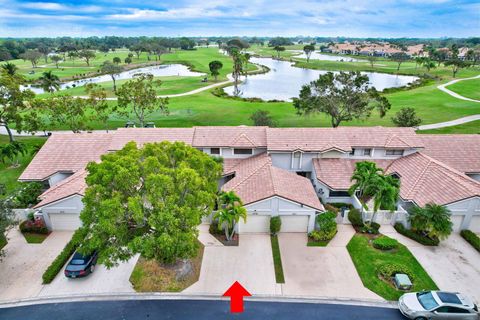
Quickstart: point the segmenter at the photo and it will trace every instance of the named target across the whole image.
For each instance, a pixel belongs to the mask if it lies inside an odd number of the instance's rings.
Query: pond
[[[169,65],[159,65],[139,68],[133,69],[119,73],[116,77],[116,80],[122,80],[129,79],[133,78],[136,74],[143,73],[147,73],[151,74],[156,77],[167,76],[174,76],[191,77],[202,76],[206,74],[190,71],[187,66],[180,64],[171,64]],[[60,90],[81,86],[90,83],[99,83],[112,81],[111,75],[102,75],[99,76],[71,81],[61,84]],[[37,94],[45,93],[42,88],[31,86],[25,86]]]
[[[239,83],[240,97],[249,98],[260,98],[264,100],[276,100],[291,101],[291,97],[297,97],[302,86],[314,80],[318,80],[320,74],[324,74],[328,71],[308,69],[293,67],[293,63],[266,58],[259,58],[253,57],[249,60],[254,64],[259,64],[269,67],[270,71],[264,74],[252,75],[246,77],[242,77],[242,83]],[[369,77],[371,85],[380,91],[389,88],[406,86],[418,79],[418,77],[370,72],[361,72]],[[233,95],[234,87],[231,86],[224,88],[226,94]]]
[[[346,56],[334,55],[329,55],[325,54],[315,51],[316,52],[312,52],[310,56],[310,60],[314,60],[335,61],[356,62],[367,62],[367,60],[363,60],[350,57]],[[292,52],[298,53],[298,55],[293,56],[296,58],[300,58],[307,59],[307,57],[303,50],[288,50]]]

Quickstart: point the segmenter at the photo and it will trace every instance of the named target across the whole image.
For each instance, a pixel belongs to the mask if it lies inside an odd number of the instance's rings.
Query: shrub
[[[405,274],[409,277],[412,282],[414,281],[414,273],[406,266],[401,264],[391,263],[381,264],[377,269],[377,274],[386,279],[390,279],[390,278],[395,276],[395,274],[399,274],[400,273]]]
[[[25,208],[29,207],[38,203],[38,198],[41,194],[43,190],[42,184],[37,182],[29,182],[31,183],[26,183],[24,187],[18,191],[15,197],[14,204],[16,208]]]
[[[270,231],[272,235],[275,235],[280,231],[281,227],[281,220],[280,216],[274,216],[276,217],[271,217],[270,222]]]
[[[386,236],[381,236],[375,239],[374,239],[372,243],[375,248],[382,250],[389,250],[394,249],[398,247],[398,241],[395,239],[390,238]]]
[[[331,205],[333,204],[327,203],[325,204],[324,205],[325,209],[331,212],[335,212],[336,213],[340,212],[340,209],[335,206]]]
[[[379,234],[379,230],[380,226],[378,223],[374,222],[373,221],[370,225],[366,225],[362,226],[360,231],[363,233],[374,234]]]
[[[405,228],[402,223],[397,223],[393,226],[397,231],[398,232],[403,235],[424,245],[431,246],[436,246],[440,243],[438,238],[433,238],[433,239],[421,234]]]
[[[219,229],[218,225],[218,221],[212,221],[212,222],[209,227],[209,230],[210,234],[217,235],[223,235],[224,233],[223,228],[221,229]]]
[[[309,237],[315,241],[315,242],[324,241],[328,241],[332,239],[335,235],[337,231],[336,227],[334,230],[329,232],[320,230],[315,230],[309,233]]]
[[[309,236],[316,241],[327,241],[332,239],[335,235],[337,231],[337,224],[335,220],[337,213],[328,211],[322,214],[316,216],[316,220],[319,230],[312,231]]]
[[[358,209],[353,209],[348,212],[348,218],[351,223],[354,227],[363,227],[364,224],[363,223],[362,215]]]
[[[31,233],[48,234],[49,232],[48,228],[47,228],[42,220],[33,220],[35,221],[29,220],[24,220],[26,221],[21,222],[19,226],[20,231],[23,233]]]
[[[479,237],[473,232],[469,230],[462,230],[461,233],[460,233],[463,238],[473,246],[476,250],[480,252],[480,237]]]
[[[76,230],[71,239],[66,245],[62,251],[50,265],[47,269],[42,276],[43,284],[48,284],[52,282],[56,276],[67,262],[70,257],[75,251],[79,245],[84,239],[87,233],[85,229],[81,228]]]
[[[340,202],[330,202],[332,203],[327,203],[330,205],[336,208],[340,209],[344,208],[353,209],[353,206],[351,204]]]

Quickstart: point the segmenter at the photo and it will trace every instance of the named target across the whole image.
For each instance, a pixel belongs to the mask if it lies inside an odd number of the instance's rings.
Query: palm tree
[[[409,217],[408,217],[412,230],[426,234],[428,237],[432,238],[446,239],[451,233],[453,224],[451,221],[451,213],[449,209],[443,206],[432,203],[428,203],[424,208],[419,207],[415,207],[409,210]]]
[[[224,229],[226,238],[227,241],[231,241],[235,233],[235,229],[236,225],[240,220],[241,217],[246,223],[247,212],[243,205],[241,199],[232,191],[224,192],[220,194],[219,200],[221,208],[213,217],[218,220],[219,229]]]
[[[350,180],[354,182],[348,191],[352,195],[356,194],[359,200],[362,204],[362,213],[364,208],[368,209],[366,203],[375,195],[378,184],[382,182],[381,179],[381,174],[383,173],[383,169],[377,167],[375,163],[367,161],[364,161],[356,163],[356,167]]]
[[[15,64],[8,62],[1,66],[2,70],[2,72],[8,75],[13,76],[17,74],[18,68]]]
[[[50,71],[43,72],[42,76],[40,77],[39,78],[41,85],[42,89],[47,92],[53,92],[60,89],[60,81],[59,77],[52,73],[51,69]]]
[[[378,210],[382,208],[388,210],[392,212],[396,210],[396,207],[399,195],[400,185],[400,180],[390,175],[382,176],[381,183],[377,185],[377,188],[373,197],[374,199],[374,210],[373,215],[371,221],[375,221],[375,217]]]

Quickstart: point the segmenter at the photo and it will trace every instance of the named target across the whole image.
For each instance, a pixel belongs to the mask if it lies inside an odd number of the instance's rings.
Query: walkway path
[[[471,80],[480,78],[480,75],[476,75],[478,76],[468,78],[456,79],[441,85],[437,86],[437,88],[455,98],[467,101],[475,102],[480,103],[480,100],[477,100],[465,97],[461,95],[446,88],[447,87],[455,83],[466,80]]]
[[[424,130],[435,129],[453,126],[459,125],[470,122],[480,120],[480,114],[475,114],[477,115],[472,115],[449,121],[438,123],[423,125],[419,126],[417,130]]]

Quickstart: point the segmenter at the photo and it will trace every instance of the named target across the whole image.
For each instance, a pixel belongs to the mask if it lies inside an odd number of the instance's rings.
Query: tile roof
[[[165,141],[180,141],[190,145],[192,144],[194,129],[192,128],[120,128],[114,131],[114,136],[108,149],[109,150],[119,150],[123,148],[125,144],[131,141],[135,141],[139,147],[146,143],[151,143]]]
[[[401,180],[400,197],[405,200],[412,201],[421,206],[431,202],[443,205],[475,196],[480,196],[480,183],[472,179],[460,172],[424,154],[418,152],[407,156],[393,160],[367,160],[377,163],[378,166],[384,169],[386,174],[391,174],[395,173],[399,175]],[[333,189],[340,190],[345,190],[349,188],[351,184],[350,179],[355,167],[356,162],[365,160],[344,159],[339,158],[335,159],[314,159],[314,166],[317,179]]]
[[[106,153],[113,137],[115,133],[92,133],[52,134],[42,148],[38,152],[19,178],[19,180],[44,180],[58,172],[69,172],[73,173],[85,168],[88,163],[92,161],[98,161],[101,155]]]
[[[292,151],[297,150],[322,152],[332,149],[338,149],[346,152],[351,151],[351,147],[371,147],[394,148],[419,148],[423,147],[423,143],[412,128],[376,127],[339,127],[337,128],[271,128],[267,129],[267,141],[268,149],[274,151]]]
[[[316,178],[330,188],[336,190],[346,190],[352,185],[351,178],[357,162],[366,161],[375,162],[377,166],[383,169],[387,168],[394,160],[384,159],[358,159],[336,158],[326,158],[322,159],[313,159],[313,165],[315,170]]]
[[[281,197],[304,205],[319,210],[324,210],[309,179],[300,176],[294,173],[273,166],[270,157],[265,153],[241,161],[235,168],[235,177],[226,183],[221,189],[225,191],[235,191],[240,197],[245,205],[275,196]]]
[[[76,194],[83,196],[87,187],[85,179],[88,173],[84,168],[69,177],[63,180],[57,184],[46,191],[39,197],[42,200],[33,208],[39,208],[54,202]]]
[[[266,133],[267,127],[232,126],[217,126],[213,127],[194,127],[193,147],[225,147],[248,148],[264,148],[267,146],[266,137]]]
[[[438,160],[459,171],[466,173],[480,173],[480,135],[466,134],[437,135],[421,134],[419,136],[422,140],[426,148],[421,152]]]
[[[397,173],[401,178],[401,185],[400,196],[405,200],[409,200],[414,201],[417,205],[422,206],[430,202],[443,205],[476,196],[480,196],[480,183],[472,179],[460,172],[427,155],[420,153],[415,153],[395,160],[387,169],[385,173]]]
[[[223,175],[227,175],[231,174],[235,172],[235,167],[239,164],[245,159],[242,158],[226,158],[228,159],[223,159]]]

